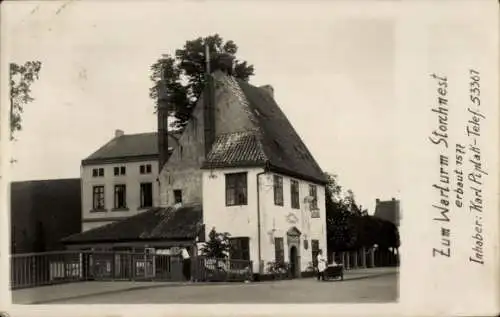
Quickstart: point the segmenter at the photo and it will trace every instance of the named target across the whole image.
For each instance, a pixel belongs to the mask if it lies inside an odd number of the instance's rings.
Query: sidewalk
[[[133,291],[143,289],[166,287],[174,287],[207,285],[207,284],[215,286],[220,285],[226,285],[230,282],[224,283],[193,283],[171,282],[142,282],[120,281],[114,281],[104,282],[93,281],[89,282],[79,282],[16,290],[12,292],[12,304],[48,304],[56,301],[117,293]],[[344,281],[355,280],[369,278],[391,274],[398,272],[398,268],[390,267],[374,268],[345,270]],[[266,282],[255,282],[260,284],[279,283],[288,281],[264,281]],[[229,283],[231,284],[238,284],[244,287],[243,283]],[[294,280],[288,280],[289,282]]]
[[[382,267],[378,268],[362,268],[346,270],[344,272],[344,280],[354,280],[368,278],[376,277],[391,274],[395,274],[399,272],[399,267]]]
[[[106,282],[91,281],[87,282],[79,282],[69,283],[16,290],[12,291],[12,304],[34,304],[49,303],[57,300],[78,298],[115,293],[130,291],[147,288],[162,287],[183,284],[172,282],[142,282],[120,281],[112,281]]]

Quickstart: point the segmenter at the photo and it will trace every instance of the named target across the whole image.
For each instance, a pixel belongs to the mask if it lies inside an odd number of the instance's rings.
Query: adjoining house
[[[158,140],[157,132],[126,135],[122,130],[116,130],[113,138],[94,153],[82,161],[81,166],[82,192],[81,208],[82,212],[82,231],[84,231],[117,221],[122,220],[159,205],[158,198],[158,162],[159,156],[157,139]],[[170,134],[170,152],[175,148],[177,138],[175,134]]]
[[[64,246],[59,240],[64,237],[81,231],[81,194],[80,179],[55,179],[53,180],[43,180],[11,182],[11,209],[10,220],[11,226],[11,254],[63,250]]]
[[[166,208],[155,207],[121,221],[117,221],[100,227],[67,237],[63,241],[66,245],[68,249],[86,250],[91,249],[108,251],[106,250],[141,252],[148,248],[154,248],[157,252],[160,250],[168,250],[173,247],[191,247],[200,239],[200,233],[203,237],[202,211],[201,205],[194,205],[174,206]]]
[[[168,112],[164,95],[160,96],[158,114],[159,207],[122,221],[76,235],[65,240],[69,244],[92,248],[113,240],[113,247],[123,240],[144,241],[143,237],[153,237],[159,240],[154,244],[162,249],[167,243],[180,244],[191,240],[194,248],[202,225],[206,239],[212,226],[219,232],[228,232],[231,236],[231,259],[252,260],[254,273],[265,273],[267,265],[272,262],[289,263],[294,276],[298,276],[310,266],[319,249],[326,249],[325,189],[326,179],[323,172],[274,99],[272,86],[256,87],[233,77],[227,72],[219,70],[208,76],[208,83],[183,133],[178,140],[177,147],[171,149],[171,140],[166,132]],[[182,226],[182,234],[170,234],[168,238],[150,233],[157,229],[166,233]],[[88,179],[92,179],[93,171],[99,164],[94,164],[84,172]],[[172,219],[182,219],[182,225],[168,225]],[[193,216],[193,207],[188,206],[197,206],[201,218]],[[130,237],[123,232],[129,228],[141,228],[145,231],[132,229]],[[88,186],[99,186],[94,179]],[[109,167],[111,171],[117,165],[114,161]],[[142,244],[147,247],[154,245],[149,241]]]
[[[376,201],[376,205],[374,215],[376,217],[388,221],[392,223],[399,228],[401,215],[400,214],[400,201],[393,198],[390,200],[382,201],[377,198]]]

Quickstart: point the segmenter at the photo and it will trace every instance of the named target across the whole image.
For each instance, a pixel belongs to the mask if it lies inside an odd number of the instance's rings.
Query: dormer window
[[[178,189],[173,191],[174,195],[174,203],[177,204],[182,203],[182,190],[181,190]]]

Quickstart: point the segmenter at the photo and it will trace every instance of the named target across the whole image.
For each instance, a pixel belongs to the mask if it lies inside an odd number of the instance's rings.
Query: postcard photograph
[[[270,15],[273,5],[227,4],[224,10],[208,3],[152,3],[106,2],[9,4],[10,26],[22,40],[11,43],[9,54],[12,124],[11,243],[10,284],[13,304],[319,303],[394,302],[398,299],[399,229],[400,208],[394,152],[394,22],[384,18],[316,18],[323,7],[311,5],[312,15],[303,15],[298,9]]]

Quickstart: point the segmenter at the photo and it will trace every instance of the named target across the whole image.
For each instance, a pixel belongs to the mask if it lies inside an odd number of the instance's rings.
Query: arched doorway
[[[287,241],[289,253],[289,259],[290,269],[292,277],[297,278],[295,277],[300,277],[301,273],[300,248],[300,240],[301,232],[295,227],[291,227],[287,232]]]
[[[293,278],[295,278],[298,276],[297,273],[299,265],[298,262],[297,246],[292,246],[290,249],[289,256],[290,270]]]

